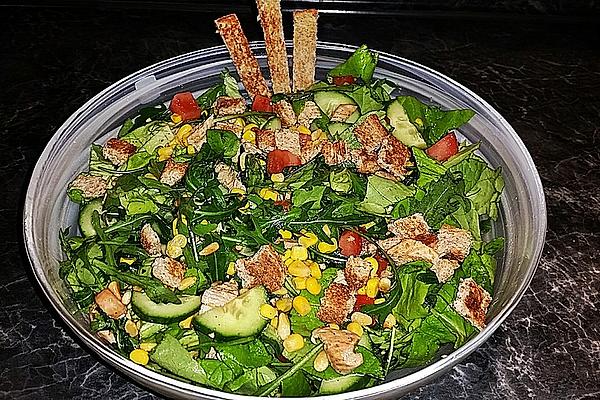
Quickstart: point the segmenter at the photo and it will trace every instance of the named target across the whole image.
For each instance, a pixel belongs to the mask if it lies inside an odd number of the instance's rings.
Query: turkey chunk
[[[286,273],[286,269],[281,257],[271,245],[263,245],[254,256],[236,261],[236,270],[238,275],[242,280],[242,286],[246,288],[252,288],[259,285],[264,285],[270,292],[274,292],[282,288]]]
[[[152,265],[152,275],[167,286],[174,288],[178,287],[183,279],[186,271],[186,266],[178,261],[168,257],[160,257],[155,259]]]
[[[337,372],[341,374],[348,374],[363,363],[363,355],[354,351],[360,339],[360,337],[354,333],[347,330],[334,329],[329,327],[317,328],[312,333],[312,340],[319,340],[323,343],[325,352],[332,368]]]
[[[491,297],[489,293],[475,282],[472,278],[468,278],[461,281],[458,289],[456,298],[453,304],[456,311],[470,322],[474,326],[481,330],[485,327],[485,319],[488,308],[491,301]]]
[[[339,283],[332,283],[325,291],[319,310],[317,312],[317,316],[322,322],[341,324],[346,320],[348,316],[352,311],[356,301],[356,298],[353,294],[351,289],[347,285]]]

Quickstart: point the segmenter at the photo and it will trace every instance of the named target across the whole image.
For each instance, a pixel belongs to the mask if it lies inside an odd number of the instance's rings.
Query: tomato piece
[[[378,267],[377,274],[379,276],[387,269],[389,264],[387,259],[383,256],[378,253],[374,255],[374,257],[378,263]]]
[[[454,155],[458,154],[458,143],[454,132],[451,132],[442,138],[437,142],[427,149],[426,152],[429,156],[441,162],[445,161]]]
[[[281,173],[287,167],[294,166],[298,166],[302,164],[301,159],[296,155],[286,150],[275,149],[268,153],[267,158],[267,172],[270,174]]]
[[[374,304],[375,299],[370,297],[366,295],[357,294],[356,296],[356,300],[353,311],[360,311],[363,306],[366,305],[370,305]]]
[[[362,237],[358,233],[348,230],[346,230],[340,235],[339,244],[341,254],[347,257],[359,255],[362,249]]]
[[[278,200],[274,202],[274,205],[277,206],[281,207],[284,211],[288,212],[292,204],[287,200]]]
[[[201,110],[191,92],[183,92],[181,93],[177,93],[173,98],[169,106],[170,111],[179,115],[182,117],[182,120],[187,120],[198,119],[201,114]]]
[[[345,75],[347,76],[339,76],[333,77],[333,84],[337,86],[341,86],[346,85],[353,84],[356,82],[356,78],[354,76],[350,75]]]
[[[258,112],[273,112],[273,111],[270,98],[259,94],[254,97],[252,105],[252,110]]]

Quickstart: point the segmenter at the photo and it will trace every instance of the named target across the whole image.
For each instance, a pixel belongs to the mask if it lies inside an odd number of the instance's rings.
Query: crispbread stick
[[[218,30],[228,50],[244,86],[252,99],[257,95],[271,97],[271,93],[262,74],[257,60],[251,50],[249,46],[248,40],[241,27],[239,20],[235,14],[231,14],[218,18],[215,22]]]
[[[283,30],[280,0],[256,0],[260,21],[264,34],[267,54],[267,58],[270,71],[273,91],[275,93],[290,93],[290,80],[288,63]]]
[[[317,25],[318,11],[314,9],[293,11],[294,31],[293,40],[294,44],[293,53],[293,83],[294,91],[303,90],[308,88],[314,83],[316,55]]]

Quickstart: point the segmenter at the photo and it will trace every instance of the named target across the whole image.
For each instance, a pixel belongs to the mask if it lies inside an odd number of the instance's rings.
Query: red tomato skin
[[[350,75],[345,75],[347,76],[339,76],[333,77],[333,84],[337,86],[341,86],[346,85],[353,84],[356,82],[356,78],[354,76]]]
[[[356,301],[354,306],[353,311],[360,311],[364,305],[370,305],[374,304],[374,298],[371,298],[366,295],[357,294],[356,297]]]
[[[378,266],[377,275],[380,276],[387,269],[389,264],[387,259],[381,255],[379,254],[375,254],[374,257],[377,261],[378,262]]]
[[[170,111],[181,116],[182,120],[191,120],[200,118],[201,112],[202,111],[196,102],[195,98],[191,92],[184,92],[178,93],[173,97],[169,106]]]
[[[296,155],[286,150],[275,149],[268,153],[267,158],[267,172],[270,174],[281,173],[287,167],[294,166],[298,166],[302,164],[300,158]]]
[[[348,230],[346,230],[340,235],[339,244],[341,254],[347,257],[359,255],[362,249],[362,237],[358,233]]]
[[[426,150],[427,154],[438,161],[442,162],[447,160],[458,153],[458,143],[454,132],[450,132],[445,136]]]
[[[252,106],[252,110],[258,112],[273,112],[273,111],[270,98],[257,94],[253,100]]]

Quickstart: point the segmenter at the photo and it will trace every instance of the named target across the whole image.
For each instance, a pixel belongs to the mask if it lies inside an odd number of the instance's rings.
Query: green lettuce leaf
[[[353,76],[356,78],[360,78],[367,83],[372,79],[378,60],[378,54],[369,50],[366,45],[362,45],[345,61],[331,70],[328,74],[329,77],[346,76]]]
[[[382,214],[386,212],[386,208],[414,194],[414,189],[411,188],[399,182],[394,181],[374,175],[368,177],[366,193],[365,197],[358,207],[363,211],[375,214]]]

